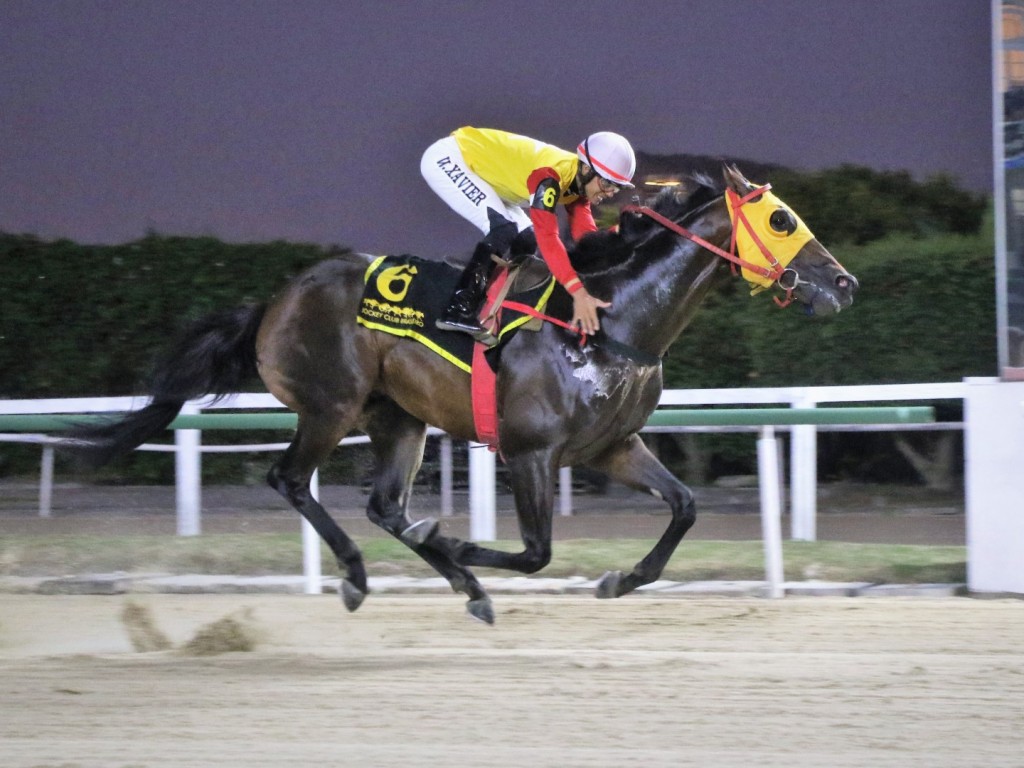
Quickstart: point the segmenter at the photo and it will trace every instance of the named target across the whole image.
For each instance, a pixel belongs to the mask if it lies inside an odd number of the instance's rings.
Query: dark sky
[[[972,190],[989,191],[991,180],[990,4],[985,0],[599,0],[585,2],[530,0],[333,1],[329,2],[0,0],[0,230],[91,243],[119,243],[156,233],[212,235],[230,241],[285,240],[344,244],[375,253],[407,251],[429,256],[470,248],[476,232],[436,198],[419,176],[419,156],[428,144],[463,124],[506,128],[570,148],[592,130],[617,130],[645,152],[726,155],[813,169],[848,163],[911,171],[918,179],[944,170]]]

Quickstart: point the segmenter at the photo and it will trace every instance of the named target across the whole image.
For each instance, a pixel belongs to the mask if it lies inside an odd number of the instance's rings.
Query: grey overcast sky
[[[570,148],[589,132],[610,129],[624,134],[643,152],[724,155],[815,169],[847,163],[910,171],[917,178],[946,171],[969,189],[988,192],[992,181],[990,4],[985,0],[509,0],[438,0],[257,2],[253,0],[0,0],[0,230],[89,243],[121,243],[154,231],[162,234],[211,235],[232,242],[278,240],[341,244],[379,253],[406,251],[429,256],[470,248],[476,233],[437,199],[418,175],[419,156],[429,143],[464,124],[506,128]]]

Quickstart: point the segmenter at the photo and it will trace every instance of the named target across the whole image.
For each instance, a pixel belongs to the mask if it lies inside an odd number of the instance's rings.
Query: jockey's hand
[[[574,327],[578,327],[584,334],[593,335],[600,327],[597,310],[601,308],[606,308],[611,306],[610,302],[603,301],[593,296],[584,287],[572,294],[573,302],[573,315],[571,323]]]

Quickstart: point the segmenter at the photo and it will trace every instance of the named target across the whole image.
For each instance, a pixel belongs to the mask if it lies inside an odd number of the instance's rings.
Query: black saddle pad
[[[372,329],[416,340],[467,372],[471,372],[473,340],[468,334],[438,330],[434,324],[445,308],[459,278],[460,270],[445,263],[408,255],[378,257],[368,268],[364,276],[365,287],[357,319],[360,324]],[[532,289],[513,298],[518,302],[542,309],[555,284],[550,279]],[[503,343],[531,317],[504,309],[499,337]]]

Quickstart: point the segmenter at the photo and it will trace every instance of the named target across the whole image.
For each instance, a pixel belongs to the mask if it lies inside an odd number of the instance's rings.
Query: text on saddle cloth
[[[459,277],[459,270],[445,263],[409,255],[379,256],[370,264],[364,275],[364,291],[356,321],[367,328],[415,340],[466,372],[471,374],[474,342],[469,335],[436,329],[435,322],[442,314]],[[516,301],[539,311],[543,310],[555,286],[552,278],[527,291],[516,295]],[[502,310],[498,337],[505,342],[514,332],[534,318],[520,311]],[[493,314],[485,308],[484,315]]]

